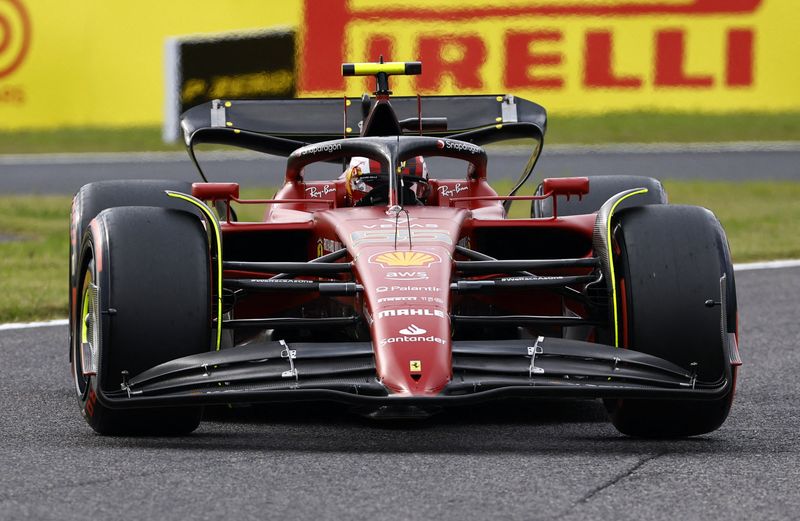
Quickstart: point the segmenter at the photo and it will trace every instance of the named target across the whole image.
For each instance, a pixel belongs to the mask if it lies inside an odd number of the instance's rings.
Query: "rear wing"
[[[279,100],[215,100],[192,108],[181,115],[181,127],[190,157],[204,181],[208,181],[195,155],[194,145],[201,143],[223,144],[286,157],[294,151],[309,144],[338,138],[359,137],[363,123],[378,112],[374,108],[392,109],[382,111],[384,121],[392,121],[390,134],[417,135],[457,139],[480,145],[513,139],[532,138],[537,142],[517,182],[509,195],[513,196],[528,179],[538,159],[546,129],[547,117],[545,108],[530,101],[510,95],[483,95],[392,97],[381,95],[375,98],[365,95],[361,98],[314,98]],[[507,212],[510,201],[504,203]]]
[[[237,137],[243,133],[273,136],[299,142],[297,146],[337,138],[359,136],[360,125],[375,104],[377,99],[366,96],[362,98],[316,98],[277,100],[214,100],[194,107],[181,114],[181,126],[186,144],[205,142],[237,145]],[[471,130],[517,123],[525,123],[535,126],[542,135],[546,129],[546,110],[538,104],[510,95],[477,95],[473,96],[446,96],[392,97],[390,103],[407,135],[454,136]],[[420,117],[423,121],[429,118],[446,118],[446,129],[439,126],[434,130],[427,130],[424,125],[419,125]]]

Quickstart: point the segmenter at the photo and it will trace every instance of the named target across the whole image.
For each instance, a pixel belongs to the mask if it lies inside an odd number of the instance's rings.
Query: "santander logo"
[[[428,331],[413,324],[411,324],[406,328],[399,330],[400,333],[407,336],[420,335],[427,333]]]

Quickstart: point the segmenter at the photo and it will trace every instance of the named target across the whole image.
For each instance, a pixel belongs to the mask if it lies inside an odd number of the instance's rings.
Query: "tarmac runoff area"
[[[535,180],[551,177],[619,174],[652,176],[659,179],[747,180],[800,180],[800,142],[745,142],[714,144],[638,144],[587,146],[563,145],[546,146],[533,175]],[[0,194],[73,194],[85,183],[105,179],[171,179],[195,182],[201,180],[185,152],[157,153],[0,155]],[[200,153],[200,160],[210,181],[237,181],[244,187],[277,186],[283,181],[285,159],[245,151]],[[489,179],[517,179],[528,155],[517,148],[490,149]],[[457,179],[465,177],[464,164],[433,158],[428,161],[432,177]],[[341,165],[321,164],[307,168],[306,179],[313,180],[333,179],[341,173]]]

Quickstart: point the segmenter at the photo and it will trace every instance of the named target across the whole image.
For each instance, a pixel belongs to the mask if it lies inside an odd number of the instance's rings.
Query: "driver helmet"
[[[354,193],[361,192],[362,194],[368,192],[372,189],[360,176],[367,174],[380,174],[384,173],[379,162],[365,157],[355,156],[351,158],[348,167],[342,175],[346,182],[346,190],[349,196],[353,197]],[[426,163],[422,156],[415,156],[400,163],[400,176],[406,176],[419,177],[426,180],[428,179],[428,171]]]
[[[421,177],[426,180],[428,179],[428,171],[426,163],[422,156],[415,156],[405,161],[401,162],[401,168],[400,175],[405,175]]]

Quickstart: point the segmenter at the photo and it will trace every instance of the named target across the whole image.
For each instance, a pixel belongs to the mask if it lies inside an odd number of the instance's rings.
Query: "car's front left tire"
[[[211,273],[207,236],[200,220],[192,213],[153,207],[119,207],[102,211],[89,225],[81,243],[77,274],[76,319],[71,320],[72,373],[80,409],[88,424],[98,433],[109,435],[176,435],[189,433],[197,428],[202,414],[201,407],[144,409],[110,408],[103,403],[101,394],[122,389],[124,371],[130,377],[169,360],[210,350],[211,322]]]
[[[736,299],[734,278],[727,241],[722,227],[711,212],[701,207],[666,205],[648,205],[624,210],[614,221],[614,251],[612,255],[616,268],[619,320],[619,345],[665,359],[689,370],[695,364],[699,382],[724,382],[725,366],[731,362],[723,344],[725,336],[736,332]],[[621,433],[644,438],[671,438],[704,434],[715,430],[726,420],[733,400],[736,372],[734,367],[724,396],[708,400],[642,399],[606,400],[605,404],[613,424]],[[724,274],[726,291],[726,331],[721,331],[720,285]]]

